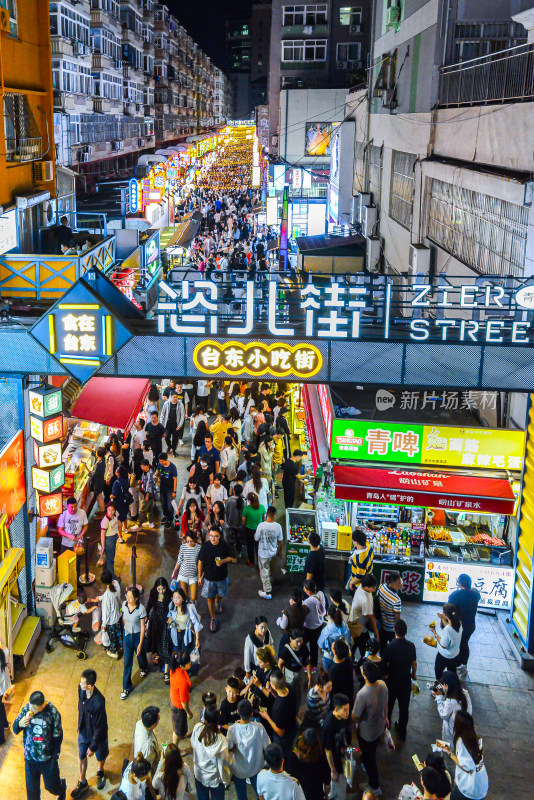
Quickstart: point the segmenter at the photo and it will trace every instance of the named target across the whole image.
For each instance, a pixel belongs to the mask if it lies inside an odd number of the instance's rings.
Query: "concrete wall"
[[[279,156],[293,164],[297,161],[302,164],[312,164],[318,167],[329,167],[330,156],[321,157],[305,156],[305,144],[306,122],[340,122],[344,119],[345,111],[346,89],[304,89],[302,90],[283,90],[280,94],[280,131]]]

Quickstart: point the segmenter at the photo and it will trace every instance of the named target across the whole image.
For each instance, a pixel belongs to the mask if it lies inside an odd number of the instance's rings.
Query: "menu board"
[[[457,589],[457,580],[460,574],[468,574],[472,580],[472,587],[478,590],[482,596],[478,608],[487,607],[509,610],[511,606],[513,594],[514,576],[513,568],[490,565],[472,564],[464,562],[441,561],[426,558],[423,594],[423,601],[446,603],[450,594]]]

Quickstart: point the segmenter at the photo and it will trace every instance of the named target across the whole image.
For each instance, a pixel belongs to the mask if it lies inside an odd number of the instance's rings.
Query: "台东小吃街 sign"
[[[195,348],[193,354],[193,362],[198,369],[207,374],[217,374],[222,373],[234,376],[245,374],[260,376],[270,374],[281,378],[290,375],[304,379],[311,378],[317,374],[323,365],[322,353],[313,345],[302,343],[291,345],[285,343],[267,344],[257,341],[245,342],[231,341],[223,343],[212,340],[200,342]]]
[[[494,469],[521,471],[525,448],[525,432],[511,429],[466,428],[432,425],[407,424],[356,420],[334,420],[332,426],[331,455],[336,458],[364,461],[380,461],[392,463]]]

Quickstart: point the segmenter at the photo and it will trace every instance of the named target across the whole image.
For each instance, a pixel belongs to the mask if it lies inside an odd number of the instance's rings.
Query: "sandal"
[[[169,684],[170,682],[170,677],[169,673],[164,673],[163,680],[166,684]]]

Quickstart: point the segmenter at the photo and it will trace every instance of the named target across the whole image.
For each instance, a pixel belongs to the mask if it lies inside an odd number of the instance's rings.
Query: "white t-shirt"
[[[146,438],[146,433],[144,428],[138,431],[136,430],[134,434],[132,434],[131,443],[131,449],[133,450],[141,448],[143,443]]]
[[[115,512],[114,516],[111,519],[105,514],[101,522],[101,529],[105,531],[105,537],[111,537],[117,535],[118,537],[118,529],[119,521],[118,514]]]
[[[86,512],[82,509],[78,509],[75,514],[71,514],[67,508],[60,516],[58,522],[58,528],[62,528],[67,533],[77,538],[81,533],[85,525],[88,525],[88,518]],[[70,548],[74,548],[74,539],[62,535],[62,545]]]
[[[258,556],[264,559],[271,558],[275,556],[277,552],[277,546],[279,541],[283,541],[283,534],[281,525],[276,522],[272,522],[264,521],[259,524],[254,535],[255,540],[259,542],[258,551]]]
[[[228,497],[228,493],[225,487],[221,485],[217,488],[214,484],[210,484],[206,492],[206,496],[209,498],[212,505],[218,501],[225,503]]]
[[[204,380],[199,380],[197,383],[197,396],[201,396],[204,397],[209,395],[210,389],[207,385],[208,381]]]
[[[257,492],[252,479],[249,479],[245,484],[243,492],[243,497],[246,499],[249,493],[254,493],[258,494],[259,501],[260,505],[263,505],[265,509],[268,507],[268,492],[269,486],[268,482],[266,478],[262,477],[261,479],[262,483],[262,487],[259,492]]]
[[[437,644],[437,649],[440,654],[446,658],[449,659],[455,658],[459,653],[460,649],[460,643],[462,635],[462,625],[457,632],[451,625],[447,625],[441,632],[437,631],[440,636],[440,640]]]
[[[232,773],[238,778],[244,779],[252,777],[258,774],[264,765],[264,752],[271,741],[263,725],[256,721],[252,721],[245,724],[235,723],[229,726],[227,738],[229,749],[233,751]],[[232,750],[235,745],[236,749]]]
[[[462,739],[458,739],[456,746],[456,753],[460,766],[457,765],[455,771],[455,783],[459,791],[465,796],[474,800],[482,800],[486,797],[489,786],[487,772],[482,758],[478,765],[475,765],[474,760],[465,746]],[[480,739],[479,744],[482,748],[482,740]]]
[[[301,786],[297,780],[284,771],[280,773],[274,773],[270,770],[264,769],[258,774],[257,787],[257,793],[262,796],[265,800],[305,800],[305,796]]]
[[[353,597],[349,619],[351,622],[362,618],[366,619],[368,616],[373,614],[373,594],[365,591],[361,586],[358,586]]]
[[[126,795],[127,800],[145,800],[146,784],[146,779],[132,784],[129,779],[129,775],[131,771],[131,762],[126,768],[123,774],[120,786],[120,790]]]

